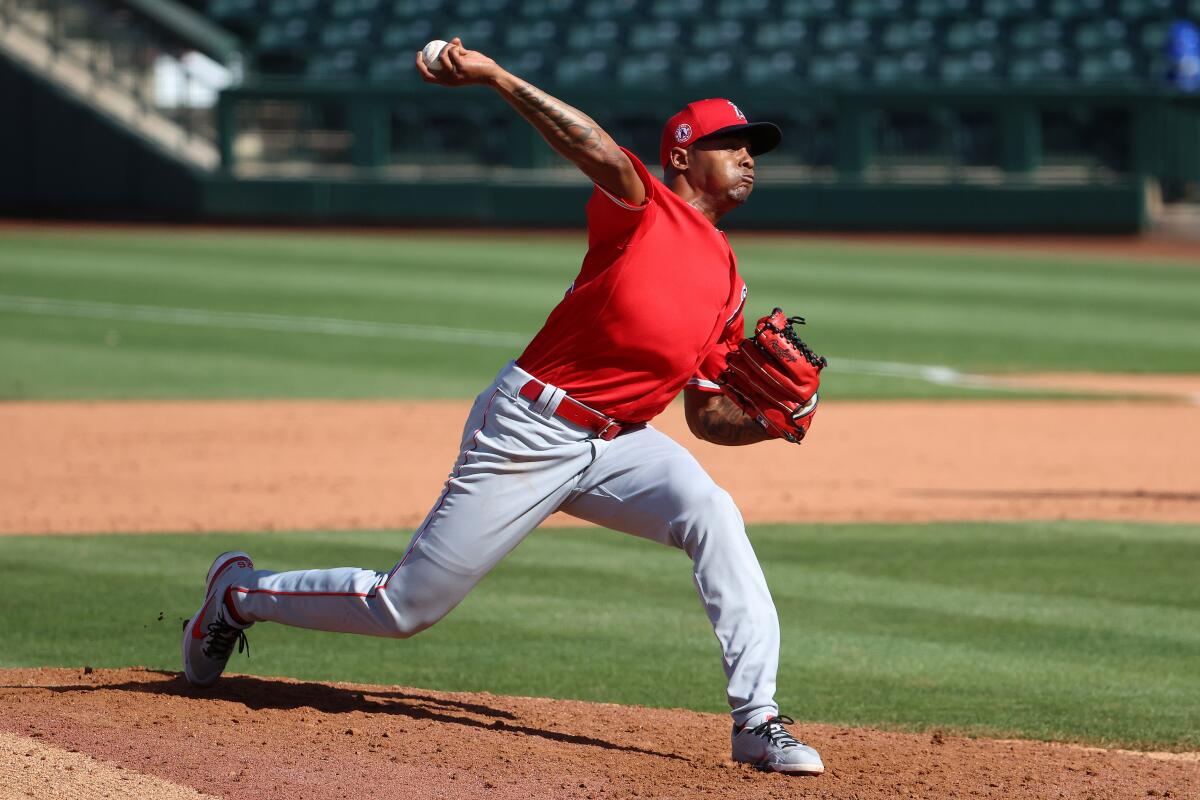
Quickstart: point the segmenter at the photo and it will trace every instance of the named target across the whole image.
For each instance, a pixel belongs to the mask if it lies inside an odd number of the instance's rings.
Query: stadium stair
[[[88,107],[186,165],[208,172],[220,165],[214,130],[211,125],[190,125],[186,115],[191,110],[177,109],[175,118],[153,103],[154,77],[137,58],[123,58],[121,49],[103,38],[115,29],[110,16],[114,10],[80,0],[62,0],[44,4],[35,0],[0,0],[0,54],[49,84],[63,94]],[[156,20],[138,20],[138,3],[117,10],[136,19],[138,36],[153,37]],[[201,18],[189,18],[190,10],[157,2],[157,14],[162,15],[164,7],[195,25],[212,27]],[[171,52],[164,42],[162,51]]]

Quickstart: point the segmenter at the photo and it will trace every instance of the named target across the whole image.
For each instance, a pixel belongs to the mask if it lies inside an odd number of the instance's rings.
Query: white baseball
[[[440,56],[443,50],[446,46],[448,42],[441,40],[432,40],[423,48],[422,53],[423,60],[428,69],[432,72],[438,72],[444,69],[440,60]]]

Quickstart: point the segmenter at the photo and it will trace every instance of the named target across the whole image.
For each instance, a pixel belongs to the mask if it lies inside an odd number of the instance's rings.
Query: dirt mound
[[[724,715],[565,701],[231,676],[209,691],[192,690],[175,674],[134,669],[97,671],[31,669],[0,671],[0,728],[36,740],[38,746],[77,752],[102,762],[95,770],[111,774],[112,766],[211,796],[262,800],[317,800],[380,795],[407,798],[592,798],[719,797],[898,798],[1097,798],[1195,797],[1200,791],[1200,762],[1186,756],[1168,759],[1055,744],[894,733],[820,725],[798,725],[796,730],[823,753],[829,771],[815,779],[761,773],[728,760],[728,720]]]
[[[214,800],[213,796],[152,776],[134,772],[73,750],[42,744],[37,739],[0,732],[0,799],[33,797],[39,800],[87,800],[126,797],[142,800]]]
[[[281,402],[0,403],[0,429],[10,434],[0,468],[0,533],[20,533],[412,528],[424,517],[457,454],[465,402]],[[731,491],[748,522],[922,521],[980,519],[1126,519],[1200,523],[1200,495],[1195,478],[1194,455],[1200,448],[1200,406],[1167,402],[911,402],[837,403],[822,408],[814,433],[801,448],[777,442],[749,448],[724,448],[698,441],[687,432],[680,407],[671,407],[654,424],[691,450],[721,485]],[[765,472],[759,467],[765,457],[791,467]],[[577,524],[561,515],[550,524]]]

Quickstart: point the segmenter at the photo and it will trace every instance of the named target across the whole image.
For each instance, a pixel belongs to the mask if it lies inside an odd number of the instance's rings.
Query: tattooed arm
[[[752,444],[770,439],[762,427],[722,394],[708,393],[688,389],[684,391],[685,407],[685,417],[690,430],[697,438],[717,444],[732,446]]]
[[[425,66],[421,54],[417,54],[416,67],[426,81],[447,86],[488,84],[542,135],[551,147],[574,164],[597,185],[628,203],[639,206],[645,199],[645,187],[629,159],[606,132],[587,115],[506,71],[484,54],[464,49],[456,37],[443,50],[440,58],[442,69],[434,74]]]

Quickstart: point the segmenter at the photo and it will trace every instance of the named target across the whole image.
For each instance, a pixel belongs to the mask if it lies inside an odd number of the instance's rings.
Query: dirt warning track
[[[1200,761],[1190,754],[1164,758],[1056,744],[895,733],[821,725],[797,725],[796,730],[823,753],[829,771],[817,778],[760,773],[728,760],[728,718],[723,715],[568,701],[435,692],[391,686],[309,683],[230,675],[210,691],[191,690],[176,674],[137,670],[0,670],[0,714],[1,746],[19,737],[37,743],[2,770],[7,782],[0,795],[47,797],[9,792],[42,786],[45,750],[73,754],[75,769],[92,769],[107,782],[123,771],[144,800],[206,796],[234,799],[285,800],[385,796],[410,800],[476,798],[766,798],[793,797],[856,800],[969,797],[1014,799],[1195,798],[1200,791]]]

